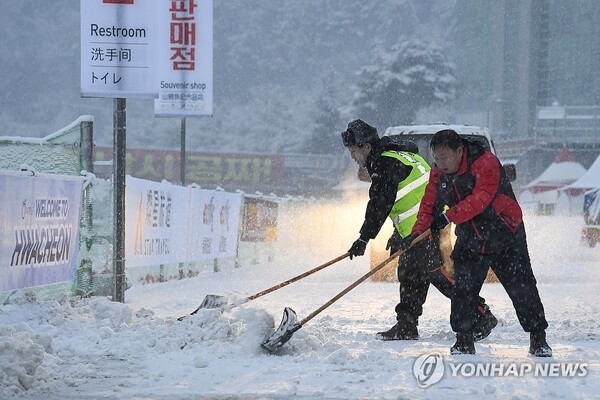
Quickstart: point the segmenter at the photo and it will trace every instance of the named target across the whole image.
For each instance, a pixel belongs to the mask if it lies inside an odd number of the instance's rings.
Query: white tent
[[[600,154],[586,173],[574,182],[559,189],[559,196],[557,209],[562,210],[579,213],[582,213],[585,192],[592,189],[600,188]]]
[[[528,184],[525,188],[535,193],[544,192],[564,187],[573,183],[586,174],[587,170],[579,163],[574,161],[567,161],[558,163],[554,162],[539,176]]]
[[[565,146],[556,158],[554,162],[543,171],[541,175],[536,178],[523,188],[523,192],[520,194],[519,199],[522,204],[526,204],[530,207],[537,208],[539,212],[548,213],[553,213],[559,202],[559,189],[573,183],[586,174],[586,169],[579,163],[574,160],[572,155],[566,146]],[[573,208],[577,208],[576,204]]]
[[[574,182],[562,188],[561,187],[561,191],[568,191],[572,194],[582,194],[579,192],[590,190],[596,188],[600,188],[600,155],[599,155],[586,173]]]

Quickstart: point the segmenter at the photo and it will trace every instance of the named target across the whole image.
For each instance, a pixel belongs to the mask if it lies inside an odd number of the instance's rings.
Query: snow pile
[[[0,395],[5,398],[31,388],[35,380],[39,380],[43,374],[41,370],[38,374],[38,369],[44,360],[45,347],[33,341],[35,335],[27,325],[23,323],[13,327],[0,326],[0,365],[2,366],[0,370],[0,382],[3,388]]]
[[[129,306],[103,298],[81,299],[70,301],[38,301],[34,298],[16,300],[16,304],[2,307],[0,333],[0,398],[8,398],[32,388],[35,381],[37,391],[52,391],[60,380],[67,382],[82,378],[90,379],[102,372],[87,365],[89,357],[112,360],[127,360],[160,359],[161,355],[180,352],[185,349],[198,354],[192,361],[195,368],[205,368],[213,359],[222,359],[236,355],[258,354],[262,352],[260,344],[274,329],[274,319],[261,310],[237,308],[224,312],[219,309],[204,309],[180,322],[172,318],[165,319],[157,318],[151,310],[141,309],[134,313]],[[47,364],[53,367],[53,374],[49,374],[41,364]],[[80,365],[72,365],[73,360],[82,360]],[[67,359],[70,365],[60,366]],[[211,357],[200,354],[207,352]]]

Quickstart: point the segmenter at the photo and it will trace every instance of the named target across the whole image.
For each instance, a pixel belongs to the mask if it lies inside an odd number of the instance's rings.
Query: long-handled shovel
[[[276,285],[243,299],[238,301],[233,305],[240,305],[265,295],[315,273],[344,259],[350,255],[346,253],[333,259],[310,270]],[[200,309],[211,308],[219,308],[224,307],[227,303],[227,299],[223,296],[211,294],[206,295],[199,307],[189,314],[192,315],[196,314]],[[186,316],[178,317],[178,321],[183,320]]]
[[[395,253],[372,269],[341,292],[302,320],[298,322],[296,312],[291,308],[287,306],[284,310],[283,317],[280,325],[276,331],[261,343],[261,347],[270,352],[274,352],[284,344],[289,341],[293,334],[305,324],[357,286],[391,262],[426,237],[430,235],[430,230],[428,229],[413,240],[409,248],[395,252]]]

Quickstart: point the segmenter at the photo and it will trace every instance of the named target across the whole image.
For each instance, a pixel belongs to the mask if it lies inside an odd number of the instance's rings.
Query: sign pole
[[[180,161],[181,159],[180,166],[180,173],[181,185],[184,186],[186,185],[186,119],[184,116],[181,120],[181,128],[180,126],[181,132],[180,131],[181,139],[181,148]]]
[[[125,279],[125,201],[126,167],[126,98],[115,98],[113,101],[114,108],[113,121],[113,236],[114,240],[113,247],[113,259],[114,277],[115,281],[113,301],[118,301],[124,303]]]
[[[186,117],[182,117],[180,125],[181,146],[180,155],[180,174],[181,186],[185,188],[186,182]],[[179,274],[181,278],[183,275],[184,263],[180,261],[179,266]]]

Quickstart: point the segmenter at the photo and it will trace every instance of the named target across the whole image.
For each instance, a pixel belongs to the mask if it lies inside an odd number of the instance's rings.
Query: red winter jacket
[[[478,143],[463,139],[465,151],[458,171],[454,174],[446,174],[436,166],[431,170],[430,179],[421,202],[417,221],[412,230],[412,234],[420,234],[429,227],[434,217],[443,211],[445,205],[449,207],[446,213],[448,220],[456,225],[455,231],[457,239],[453,252],[453,258],[466,252],[482,254],[498,252],[520,240],[525,240],[525,232],[522,219],[522,212],[504,170],[496,156],[486,150]]]

